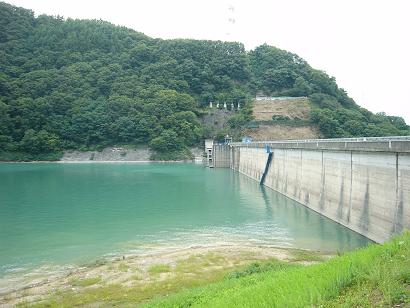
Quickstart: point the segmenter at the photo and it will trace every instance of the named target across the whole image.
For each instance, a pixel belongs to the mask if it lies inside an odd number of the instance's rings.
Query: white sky
[[[221,40],[233,40],[242,42],[248,50],[265,43],[296,53],[307,61],[312,67],[326,71],[330,75],[335,77],[340,87],[344,88],[358,104],[374,112],[384,111],[388,114],[402,116],[410,124],[410,0],[255,0],[251,1],[235,0],[127,0],[105,1],[67,0],[4,0],[9,3],[31,9],[37,14],[60,15],[67,17],[85,19],[103,19],[115,24],[129,27],[152,37],[165,38],[187,38]],[[228,21],[235,18],[235,24]]]

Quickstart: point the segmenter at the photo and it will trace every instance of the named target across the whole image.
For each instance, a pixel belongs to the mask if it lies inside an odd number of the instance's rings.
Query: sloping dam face
[[[330,146],[317,144],[311,145],[306,144],[298,145],[271,143],[268,151],[259,144],[252,144],[245,146],[238,144],[226,146],[225,151],[229,152],[230,160],[228,165],[224,154],[224,163],[219,165],[231,168],[258,181],[263,178],[263,184],[323,215],[363,235],[376,242],[380,243],[405,229],[410,229],[410,154],[406,148],[410,143],[393,146],[391,142],[385,146],[343,142],[339,144],[334,143]],[[271,157],[269,162],[269,151]]]

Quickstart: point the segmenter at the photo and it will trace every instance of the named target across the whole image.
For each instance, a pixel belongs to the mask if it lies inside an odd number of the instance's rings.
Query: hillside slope
[[[253,102],[253,115],[255,121],[271,121],[273,116],[279,116],[284,117],[289,119],[308,120],[310,119],[311,107],[309,101],[306,97],[276,97],[278,98],[264,99],[258,99]]]
[[[280,124],[261,124],[256,128],[249,128],[244,130],[244,135],[251,137],[255,141],[277,140],[294,139],[317,139],[323,137],[319,130],[316,126],[312,125],[291,126]]]
[[[228,130],[238,139],[252,118],[250,103],[258,91],[275,96],[308,96],[313,105],[312,119],[325,137],[400,135],[409,134],[409,128],[402,118],[372,113],[358,106],[326,73],[316,70],[295,54],[265,44],[247,53],[242,43],[185,39],[169,40],[153,39],[141,33],[100,20],[76,20],[42,15],[35,17],[32,11],[0,2],[0,152],[23,152],[40,157],[45,153],[54,153],[67,149],[92,149],[124,144],[149,144],[150,148],[159,153],[169,153],[172,159],[192,145],[197,145],[205,137],[224,134]],[[202,118],[210,101],[230,104],[241,107],[241,111],[233,113],[227,121],[228,126],[216,132],[204,129]]]
[[[292,139],[304,139],[321,138],[322,136],[317,126],[311,123],[312,106],[307,97],[277,97],[275,98],[259,98],[254,100],[252,104],[252,109],[253,121],[249,124],[250,128],[245,130],[244,134],[253,138],[253,140],[269,140]]]

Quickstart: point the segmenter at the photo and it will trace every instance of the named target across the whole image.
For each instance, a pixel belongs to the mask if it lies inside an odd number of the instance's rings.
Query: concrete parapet
[[[393,137],[385,138],[381,137],[377,138],[355,138],[333,139],[320,139],[298,140],[270,141],[263,141],[244,144],[245,143],[233,143],[232,146],[239,147],[243,147],[262,148],[268,145],[272,148],[301,149],[327,150],[344,151],[349,151],[382,152],[393,152],[410,153],[410,137],[404,136],[406,137]]]

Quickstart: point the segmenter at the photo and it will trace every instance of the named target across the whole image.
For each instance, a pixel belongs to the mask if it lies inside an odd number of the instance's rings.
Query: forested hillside
[[[314,108],[312,118],[326,137],[400,135],[409,134],[409,128],[402,118],[372,113],[360,107],[325,73],[311,68],[304,60],[293,54],[267,45],[263,45],[248,53],[240,43],[232,42],[189,40],[169,40],[153,39],[143,34],[99,20],[76,20],[42,15],[35,17],[32,11],[19,8],[0,2],[0,152],[22,152],[34,154],[55,153],[65,149],[84,149],[119,144],[145,143],[158,152],[178,153],[188,146],[198,144],[208,133],[203,127],[200,121],[210,101],[241,104],[242,111],[235,114],[229,122],[232,129],[241,129],[251,118],[249,105],[256,92],[261,91],[270,95],[309,96]]]

